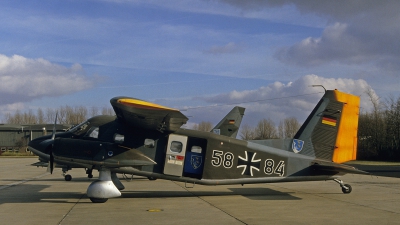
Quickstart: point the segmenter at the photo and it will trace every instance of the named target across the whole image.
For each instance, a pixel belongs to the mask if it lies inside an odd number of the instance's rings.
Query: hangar
[[[0,124],[0,155],[6,152],[20,153],[24,153],[29,152],[27,146],[30,140],[49,134],[52,134],[54,124],[28,124],[24,125],[16,124]],[[72,125],[67,125],[57,124],[55,128],[56,128],[56,132],[60,132],[64,131]]]

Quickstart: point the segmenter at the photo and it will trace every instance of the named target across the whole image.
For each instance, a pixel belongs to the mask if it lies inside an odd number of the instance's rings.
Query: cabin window
[[[96,138],[97,140],[99,133],[99,128],[97,127],[93,127],[88,131],[87,136],[89,137]]]
[[[176,141],[172,141],[170,147],[170,151],[176,153],[180,153],[182,150],[183,144],[180,142]]]
[[[191,152],[200,153],[202,153],[202,148],[199,146],[192,146],[191,148]]]
[[[123,135],[116,133],[114,136],[114,142],[117,143],[122,144],[124,141],[124,135]]]
[[[154,148],[155,146],[155,141],[152,139],[145,139],[144,142],[144,146],[148,148]]]

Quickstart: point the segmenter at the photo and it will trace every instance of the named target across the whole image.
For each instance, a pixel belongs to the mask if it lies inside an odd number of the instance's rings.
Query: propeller
[[[51,140],[53,140],[52,146],[49,152],[49,157],[50,155],[48,167],[47,168],[47,172],[50,172],[52,175],[54,168],[54,158],[53,154],[54,142],[56,131],[56,126],[57,122],[58,112],[56,114],[55,121],[53,127],[52,136]]]

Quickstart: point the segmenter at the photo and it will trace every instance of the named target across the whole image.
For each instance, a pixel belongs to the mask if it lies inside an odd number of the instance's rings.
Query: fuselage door
[[[170,134],[169,137],[167,146],[165,163],[164,168],[164,174],[166,174],[176,176],[182,176],[184,165],[185,156],[188,137],[180,135]]]

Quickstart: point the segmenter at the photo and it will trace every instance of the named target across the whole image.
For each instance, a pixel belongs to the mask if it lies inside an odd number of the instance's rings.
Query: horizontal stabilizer
[[[312,170],[313,170],[317,172],[331,172],[336,174],[337,173],[342,173],[359,174],[368,175],[369,173],[365,171],[360,170],[354,167],[342,164],[332,163],[333,162],[318,161],[314,161],[311,166]]]

